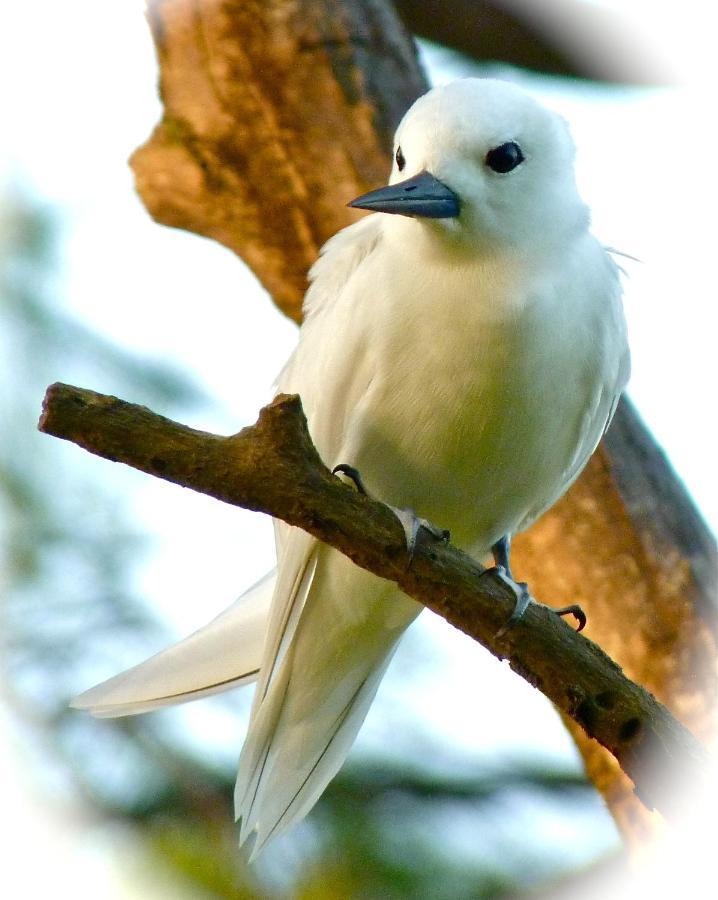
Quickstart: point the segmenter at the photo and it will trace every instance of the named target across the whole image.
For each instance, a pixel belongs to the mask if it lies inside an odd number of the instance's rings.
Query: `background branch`
[[[389,507],[346,486],[325,467],[311,441],[299,397],[282,394],[261,411],[257,424],[226,438],[194,430],[116,398],[56,383],[47,391],[39,430],[74,442],[91,452],[233,504],[266,513],[303,529],[350,557],[359,566],[397,583],[400,588],[484,645],[544,694],[610,752],[633,781],[643,802],[671,814],[676,795],[675,773],[691,780],[701,777],[708,756],[691,734],[643,688],[631,682],[598,646],[577,633],[547,607],[532,603],[520,621],[499,638],[497,634],[513,609],[515,597],[502,581],[452,545],[429,539],[420,542],[412,559],[407,552],[403,529]]]
[[[556,75],[630,84],[664,84],[667,80],[665,65],[661,66],[640,43],[641,36],[632,32],[628,21],[619,10],[568,0],[467,0],[395,0],[395,5],[406,26],[417,35],[457,51],[479,61],[495,61]]]

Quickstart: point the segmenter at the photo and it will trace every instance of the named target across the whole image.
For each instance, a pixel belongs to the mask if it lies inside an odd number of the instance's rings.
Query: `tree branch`
[[[569,0],[542,0],[541,4],[530,0],[453,0],[446,2],[431,0],[392,0],[406,26],[414,34],[455,50],[481,62],[496,61],[552,74],[626,84],[668,84],[671,79],[660,59],[656,58],[644,36],[638,33],[621,10]]]
[[[131,403],[68,385],[54,384],[47,390],[39,430],[70,441],[93,453],[238,506],[270,514],[304,530],[348,556],[356,564],[397,584],[402,590],[481,643],[539,690],[610,752],[633,781],[643,802],[670,816],[675,811],[676,777],[701,780],[709,757],[701,745],[651,694],[625,677],[621,669],[597,645],[576,632],[546,606],[532,602],[522,619],[501,637],[497,635],[513,610],[514,596],[496,575],[450,544],[424,538],[410,559],[401,525],[387,506],[350,488],[327,470],[313,445],[298,396],[281,395],[261,411],[257,423],[228,438],[194,430]]]

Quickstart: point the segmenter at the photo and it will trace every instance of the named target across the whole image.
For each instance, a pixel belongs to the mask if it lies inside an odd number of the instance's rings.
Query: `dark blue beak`
[[[366,193],[351,201],[347,206],[375,211],[414,217],[437,218],[450,218],[459,216],[460,205],[458,196],[427,171],[423,171],[407,180]]]

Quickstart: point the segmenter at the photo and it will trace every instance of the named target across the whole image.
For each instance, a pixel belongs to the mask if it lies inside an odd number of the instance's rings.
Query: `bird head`
[[[473,251],[500,246],[543,249],[552,242],[560,243],[570,232],[587,228],[588,212],[577,192],[574,174],[574,146],[565,121],[512,83],[491,79],[467,78],[433,89],[417,100],[405,115],[396,132],[393,164],[388,186],[357,197],[348,205],[387,214],[386,233],[406,241],[423,234],[435,241]]]

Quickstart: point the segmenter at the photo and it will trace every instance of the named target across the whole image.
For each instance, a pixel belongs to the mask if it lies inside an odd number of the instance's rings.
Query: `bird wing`
[[[283,541],[278,562],[278,575],[270,614],[266,645],[262,660],[249,729],[242,751],[235,795],[235,816],[247,824],[263,776],[266,760],[273,743],[278,739],[276,727],[290,683],[288,667],[281,665],[288,653],[292,656],[292,643],[300,617],[314,578],[318,548],[318,542],[305,532],[293,528]]]
[[[86,710],[98,717],[114,717],[140,713],[218,693],[254,681],[258,675],[276,574],[271,572],[239,598],[235,603],[206,625],[188,637],[135,666],[84,692],[72,701],[71,707]]]
[[[574,440],[574,450],[553,492],[544,497],[541,503],[529,511],[515,531],[523,531],[554,505],[577,479],[608,429],[629,378],[631,365],[621,298],[622,294],[619,276],[619,267],[606,251],[600,255],[597,276],[590,281],[590,290],[596,298],[596,306],[601,308],[600,324],[590,331],[588,336],[592,349],[585,348],[586,356],[591,352],[598,353],[596,367],[603,375],[592,384],[592,394],[584,396],[583,411]]]
[[[622,306],[622,294],[619,275],[620,269],[607,251],[601,258],[604,265],[605,285],[603,303],[606,309],[605,319],[611,322],[609,330],[610,340],[606,340],[607,350],[603,363],[604,377],[598,384],[591,402],[586,404],[580,438],[577,442],[576,451],[564,475],[566,490],[574,482],[585,466],[608,429],[630,376],[631,365]]]
[[[362,306],[367,306],[362,287],[367,287],[367,272],[377,257],[375,252],[381,243],[381,215],[372,214],[337,233],[322,247],[319,257],[309,272],[310,286],[304,300],[304,318],[297,347],[276,379],[277,391],[300,394],[314,444],[326,465],[334,465],[343,443],[346,420],[362,397],[371,378],[370,370],[358,371],[372,340],[371,322],[367,328],[367,315],[361,316]],[[279,523],[277,536],[280,544],[287,527]],[[380,285],[372,284],[374,293]]]
[[[304,298],[303,309],[305,321],[337,299],[345,288],[352,274],[371,251],[376,247],[381,235],[381,215],[371,214],[336,233],[322,247],[318,258],[308,272],[309,287]]]

